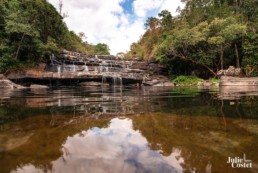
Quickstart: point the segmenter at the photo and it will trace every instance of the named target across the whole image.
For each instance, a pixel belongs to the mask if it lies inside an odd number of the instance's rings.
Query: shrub
[[[184,84],[188,85],[191,84],[197,84],[199,82],[203,82],[204,80],[195,76],[187,76],[179,75],[181,76],[177,76],[173,81],[175,83],[180,84]]]

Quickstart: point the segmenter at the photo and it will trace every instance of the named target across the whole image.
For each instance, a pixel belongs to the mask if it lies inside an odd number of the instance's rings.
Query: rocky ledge
[[[236,77],[222,76],[220,79],[220,86],[257,86],[258,88],[258,77]]]
[[[33,84],[40,85],[55,86],[66,85],[64,86],[73,85],[93,86],[104,85],[128,85],[133,84],[137,85],[158,86],[173,86],[173,85],[168,78],[162,75],[166,73],[166,67],[160,64],[154,62],[150,63],[143,61],[128,59],[117,58],[113,56],[100,56],[79,58],[62,56],[61,58],[56,58],[53,56],[48,64],[40,64],[37,69],[26,69],[6,72],[5,77],[13,82],[28,86]]]

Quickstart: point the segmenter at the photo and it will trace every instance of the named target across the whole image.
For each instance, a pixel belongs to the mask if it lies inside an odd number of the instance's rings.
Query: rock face
[[[113,56],[95,56],[91,57],[79,56],[81,54],[71,53],[67,53],[58,58],[51,56],[50,61],[45,67],[43,71],[44,64],[40,65],[42,70],[33,70],[13,71],[6,74],[7,78],[13,81],[18,81],[26,85],[36,84],[41,85],[55,86],[62,85],[97,85],[101,84],[122,85],[133,84],[142,85],[152,85],[168,86],[172,85],[169,80],[163,76],[161,77],[156,74],[166,73],[166,67],[162,65],[156,63],[152,63],[148,64],[147,62],[130,59],[124,59]]]
[[[0,88],[13,89],[21,89],[26,88],[26,87],[16,84],[11,81],[6,79],[2,79],[1,81],[0,79]]]
[[[239,77],[241,74],[241,69],[240,68],[236,68],[232,66],[229,66],[229,68],[225,70],[221,70],[217,72],[217,75],[220,76],[232,76]]]

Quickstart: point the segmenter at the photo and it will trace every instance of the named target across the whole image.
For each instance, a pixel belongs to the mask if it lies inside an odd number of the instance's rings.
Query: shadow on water
[[[141,88],[86,87],[84,88],[65,88],[57,90],[9,90],[4,92],[0,97],[0,172],[106,172],[183,172],[188,173],[201,172],[205,173],[214,172],[257,172],[258,148],[258,98],[256,94],[243,94],[242,90],[239,97],[228,97],[230,89],[223,96],[224,91],[218,89],[192,88],[165,88],[161,87]],[[243,157],[244,152],[252,164],[252,169],[242,168],[234,169],[227,163],[228,157]],[[234,95],[239,91],[234,90]]]

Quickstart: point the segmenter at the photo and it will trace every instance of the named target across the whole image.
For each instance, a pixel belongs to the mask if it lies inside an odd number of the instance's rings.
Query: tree
[[[25,11],[20,10],[20,5],[18,2],[14,1],[12,4],[11,2],[8,10],[8,14],[6,18],[6,22],[5,27],[6,33],[10,35],[11,38],[12,36],[14,40],[18,42],[18,43],[15,55],[15,59],[17,59],[20,51],[20,49],[23,43],[24,38],[27,37],[38,37],[39,35],[38,31],[34,28],[32,24],[30,23],[28,13]]]
[[[158,18],[154,17],[148,17],[148,19],[147,19],[145,24],[144,25],[146,29],[148,29],[153,30],[158,28],[160,23]]]
[[[171,29],[172,29],[173,25],[173,19],[171,13],[167,10],[163,10],[157,15],[161,18],[160,20],[160,24],[161,28],[165,31],[167,31]]]
[[[242,37],[242,36],[246,34],[246,25],[239,22],[238,22],[236,18],[232,17],[228,17],[224,19],[221,19],[217,18],[212,21],[210,25],[211,30],[211,34],[208,40],[209,43],[217,46],[220,47],[220,55],[221,69],[223,69],[224,65],[224,52],[225,48],[230,46],[230,45],[234,43],[234,39],[235,40]],[[238,50],[236,50],[236,63],[237,67],[240,67],[240,61],[238,53]],[[236,49],[237,49],[236,44],[234,44],[235,48]]]
[[[97,43],[99,44],[95,45],[95,54],[104,55],[109,55],[110,54],[109,51],[110,50],[107,44],[103,43]]]

